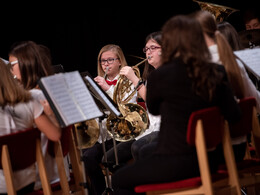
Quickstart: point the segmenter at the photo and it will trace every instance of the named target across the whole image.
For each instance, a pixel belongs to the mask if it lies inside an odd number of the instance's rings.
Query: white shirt
[[[44,158],[45,165],[49,180],[51,184],[54,183],[59,182],[60,180],[58,172],[57,164],[56,163],[55,158],[51,157],[47,151],[48,142],[48,138],[44,135],[46,134],[41,133],[41,140],[42,150]],[[42,91],[38,89],[32,89],[29,91],[31,91],[33,98],[40,102],[40,100],[44,100],[46,99]],[[36,176],[35,189],[39,189],[42,188],[39,173],[37,168],[36,171],[37,175]],[[66,173],[68,180],[70,179],[69,166],[67,158],[67,156],[64,157],[64,162]]]
[[[245,89],[245,96],[248,97],[254,97],[256,98],[257,106],[256,104],[257,112],[260,113],[260,93],[256,88],[252,81],[249,77],[244,66],[241,61],[237,59],[238,60],[236,60],[239,66],[241,75],[242,77],[243,82]],[[217,45],[213,45],[209,47],[209,49],[211,53],[212,57],[212,61],[216,63],[220,63],[221,65],[221,62],[219,58],[218,50]]]
[[[237,59],[238,66],[239,64],[240,71],[245,89],[245,96],[248,97],[252,96],[256,98],[257,106],[257,110],[259,113],[260,109],[260,93],[259,93],[249,77],[243,64],[238,60]],[[217,45],[213,45],[209,47],[209,50],[212,56],[212,60],[213,62],[221,64],[221,62],[219,58],[218,49]],[[246,142],[246,136],[242,136],[234,139],[233,137],[231,140],[232,144],[239,144],[243,142]]]
[[[110,134],[108,132],[106,124],[107,123],[107,119],[103,119],[105,120],[102,120],[102,126],[101,124],[102,128],[100,130],[100,135],[97,142],[102,143],[102,139],[101,134],[102,133],[104,141],[106,140],[110,140],[112,138]],[[109,89],[106,92],[110,97],[113,101],[113,95],[115,87],[118,85],[118,81],[117,83],[114,87],[114,85],[111,85]],[[128,103],[132,103],[137,104],[137,91],[132,98]],[[127,98],[131,93],[134,89],[134,87],[135,86],[131,85],[131,89],[130,89],[129,93],[126,93],[124,98],[123,99],[123,100]],[[117,79],[117,80],[119,79],[119,75],[117,75],[112,81]],[[105,113],[109,115],[109,112],[107,112]],[[98,123],[98,118],[97,121]]]
[[[19,103],[14,106],[6,106],[3,110],[0,106],[0,135],[4,135],[16,132],[23,130],[27,128],[33,127],[34,121],[34,119],[39,117],[42,113],[43,112],[43,108],[41,104],[37,101],[34,99],[26,103]],[[14,172],[14,185],[16,190],[18,190],[35,181],[36,178],[35,165],[31,165],[31,166],[25,169],[18,171]],[[5,180],[3,173],[3,170],[0,170],[0,193],[5,193],[7,192]]]

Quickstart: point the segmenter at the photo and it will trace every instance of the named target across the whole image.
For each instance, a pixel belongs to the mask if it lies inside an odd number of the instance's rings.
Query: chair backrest
[[[252,131],[253,127],[252,123],[253,119],[253,110],[256,105],[256,101],[254,97],[246,97],[248,98],[241,99],[238,104],[239,104],[242,114],[241,120],[233,124],[229,124],[230,134],[231,138],[234,138],[246,135]]]
[[[15,133],[5,135],[0,137],[0,150],[1,160],[0,165],[3,170],[5,178],[7,189],[8,194],[16,194],[14,178],[14,173],[12,172],[24,169],[37,162],[40,177],[43,188],[44,194],[52,194],[45,166],[41,148],[41,132],[36,128],[31,128],[29,129],[22,130]]]
[[[231,188],[235,189],[237,194],[240,194],[240,187],[236,165],[233,150],[231,144],[228,126],[225,120],[218,107],[210,107],[193,112],[190,117],[187,130],[187,142],[191,145],[195,145],[196,147],[197,154],[199,165],[201,179],[205,194],[213,194],[213,190],[212,177],[211,175],[209,161],[207,153],[208,149],[212,149],[216,147],[221,143],[223,148],[224,156],[228,172],[228,180]]]
[[[8,147],[11,163],[13,171],[24,169],[29,166],[36,162],[36,141],[38,137],[40,140],[40,136],[41,132],[37,129],[32,128],[30,129],[23,130],[15,133],[9,134],[8,135],[0,136],[0,156],[2,156],[2,147],[3,145],[7,145]],[[2,164],[0,161],[0,169],[2,169]]]
[[[211,148],[216,147],[220,142],[221,144],[223,133],[225,120],[224,119],[220,112],[220,109],[217,107],[209,107],[211,108],[207,108],[196,111],[192,113],[189,119],[187,131],[187,140],[188,144],[193,145],[195,145],[196,130],[197,124],[198,121],[201,120],[203,124],[204,134],[207,148]]]

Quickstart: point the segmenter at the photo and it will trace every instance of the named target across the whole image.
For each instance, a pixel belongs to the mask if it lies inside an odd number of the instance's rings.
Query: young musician
[[[241,64],[239,65],[236,59],[232,49],[229,43],[220,31],[218,30],[216,22],[214,18],[211,14],[206,11],[198,11],[192,14],[200,23],[202,27],[207,45],[211,54],[213,62],[221,64],[224,66],[227,73],[228,79],[230,81],[232,89],[236,99],[240,99],[246,97],[254,95],[257,99],[258,94],[252,85],[246,71],[244,66]],[[236,161],[240,161],[244,158],[246,150],[246,145],[247,137],[243,136],[235,139],[231,139],[235,155]]]
[[[215,106],[219,106],[224,117],[229,121],[235,121],[239,119],[241,114],[232,92],[226,79],[224,67],[210,62],[210,55],[199,22],[193,18],[183,15],[178,15],[171,18],[163,25],[162,32],[162,64],[157,70],[150,73],[147,82],[147,91],[146,102],[149,112],[155,115],[161,115],[161,123],[157,146],[152,155],[138,160],[133,163],[118,170],[112,175],[113,187],[115,194],[134,194],[134,187],[141,184],[174,181],[196,176],[200,174],[197,160],[195,147],[191,147],[187,144],[186,139],[187,126],[190,114],[194,111],[204,108]],[[210,152],[210,163],[212,166],[212,172],[216,171],[218,156],[214,155],[214,150]]]
[[[230,45],[233,51],[236,51],[244,49],[240,41],[239,36],[237,32],[233,26],[229,23],[225,21],[223,21],[217,25],[218,29],[223,35],[227,40]],[[250,78],[246,69],[242,61],[236,57],[237,64],[239,65],[240,70],[245,88],[245,96],[252,97],[252,96],[256,98],[257,105],[256,106],[257,112],[260,113],[260,93],[255,86]]]
[[[146,54],[147,61],[145,64],[145,66],[143,74],[143,79],[145,82],[150,72],[159,67],[160,67],[161,63],[161,40],[162,36],[160,31],[151,33],[146,37],[145,42],[145,46],[142,51]],[[146,148],[146,144],[157,141],[158,133],[160,126],[160,116],[155,116],[148,112],[149,119],[150,121],[150,125],[148,129],[141,135],[137,137],[135,142],[132,143],[131,149],[133,157],[136,160],[141,157],[145,155],[149,155],[153,149],[149,149],[150,151]],[[132,81],[135,86],[138,85],[139,79],[134,73],[133,69],[128,66],[124,66],[120,71],[120,75],[125,75],[128,79]],[[146,85],[145,83],[140,85],[138,89],[138,93],[145,102],[146,98]]]
[[[1,91],[0,96],[0,121],[1,127],[0,132],[0,136],[20,131],[25,129],[34,127],[36,125],[41,132],[49,139],[55,141],[59,141],[61,134],[61,129],[57,127],[52,123],[47,115],[43,112],[45,106],[49,106],[43,102],[43,107],[38,100],[34,98],[34,91],[27,91],[20,85],[18,85],[17,81],[13,77],[11,73],[4,62],[0,58],[0,70],[1,74],[0,81],[0,87]],[[15,185],[15,189],[17,189],[19,194],[25,194],[29,192],[33,191],[36,176],[35,169],[35,164],[25,169],[14,172]],[[0,194],[7,192],[4,174],[3,175],[3,170],[0,170]]]
[[[243,11],[243,20],[245,27],[246,30],[260,29],[260,16],[259,11],[260,11],[258,6],[251,5],[251,7],[249,7]]]
[[[94,78],[94,79],[99,86],[113,99],[113,95],[115,87],[120,76],[119,73],[121,68],[127,66],[127,63],[123,52],[121,48],[117,45],[112,44],[108,44],[103,47],[100,51],[98,57],[97,66],[98,76]],[[89,177],[91,182],[91,187],[90,191],[94,194],[101,194],[106,190],[106,185],[103,172],[100,165],[102,162],[103,152],[101,135],[98,141],[92,148],[83,149],[83,154],[86,173]],[[119,165],[125,163],[132,158],[131,153],[131,145],[134,140],[132,140],[125,142],[117,142],[117,153]],[[106,119],[102,120],[103,128],[99,130],[103,137],[105,142],[105,146],[106,150],[113,149],[113,141],[111,137],[107,132],[106,123]],[[113,152],[106,158],[115,166],[115,155]],[[137,97],[137,92],[129,102],[130,103],[136,103]],[[132,85],[129,94],[134,90],[134,86]]]
[[[53,74],[53,72],[50,55],[50,51],[44,45],[39,45],[32,41],[21,41],[13,44],[9,52],[9,61],[11,65],[11,71],[14,76],[19,83],[27,90],[33,92],[33,96],[39,101],[44,101],[47,105],[47,101],[43,93],[38,86],[38,80],[43,77],[48,76]],[[59,181],[58,171],[55,159],[48,154],[47,150],[48,140],[46,136],[43,133],[41,138],[42,144],[42,148],[45,160],[46,167],[50,182],[54,183]],[[45,110],[51,121],[57,126],[59,126],[55,116],[51,109],[47,109],[49,110]],[[64,160],[67,176],[69,181],[69,167],[67,157],[65,157]],[[41,188],[41,185],[39,175],[37,174],[38,179],[35,185],[35,189]]]

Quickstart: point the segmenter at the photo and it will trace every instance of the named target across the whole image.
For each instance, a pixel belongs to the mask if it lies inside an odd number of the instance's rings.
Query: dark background
[[[149,1],[124,1],[119,4],[112,4],[106,1],[106,5],[102,2],[91,2],[87,1],[78,3],[77,1],[69,2],[56,2],[55,5],[40,1],[26,5],[24,3],[7,6],[0,13],[1,29],[0,44],[0,57],[8,59],[8,53],[9,49],[14,42],[26,40],[31,40],[49,47],[51,51],[53,64],[62,64],[66,72],[67,71],[79,70],[80,72],[87,71],[96,76],[97,57],[100,49],[105,45],[110,43],[117,44],[122,48],[126,56],[129,65],[133,65],[141,60],[132,56],[144,57],[142,50],[144,46],[145,38],[149,33],[160,30],[164,23],[171,17],[177,14],[187,14],[200,9],[199,5],[191,0],[176,1],[159,1],[155,2]],[[236,0],[209,0],[208,2],[230,7],[241,10],[230,15],[226,20],[233,24],[237,31],[244,30],[241,14],[245,8],[255,2],[255,0],[248,0],[244,2],[236,2]]]

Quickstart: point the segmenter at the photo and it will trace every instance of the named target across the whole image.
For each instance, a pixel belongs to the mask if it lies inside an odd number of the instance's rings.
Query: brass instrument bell
[[[96,120],[94,119],[83,122],[79,123],[78,123],[74,125],[75,129],[76,138],[77,143],[77,147],[80,149],[84,149],[92,147],[97,141],[99,137],[100,133],[98,124]]]
[[[136,92],[135,88],[131,93],[131,87],[133,87],[132,82],[127,79],[126,77],[121,75],[118,80],[114,90],[113,99],[116,104],[117,104],[119,109],[123,116],[121,117],[116,117],[110,114],[107,119],[107,130],[110,135],[115,137],[115,140],[123,142],[131,140],[142,134],[149,126],[150,123],[147,111],[143,107],[138,104],[130,103],[129,102],[132,98]],[[148,60],[146,59],[132,67],[137,77],[141,79],[140,72],[138,66]],[[125,96],[130,93],[127,97]],[[113,134],[114,131],[114,136]]]
[[[196,0],[192,0],[197,3],[198,3],[201,9],[209,12],[213,15],[218,23],[223,21],[224,20],[231,14],[237,11],[239,11],[240,10],[229,7],[221,5],[211,3],[207,2],[200,1]]]

